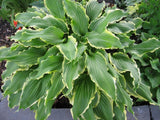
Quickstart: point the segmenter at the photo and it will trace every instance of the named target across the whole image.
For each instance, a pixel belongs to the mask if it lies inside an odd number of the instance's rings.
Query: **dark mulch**
[[[15,33],[17,31],[12,27],[10,26],[10,22],[9,24],[6,20],[2,20],[0,17],[0,46],[4,46],[8,47],[14,42],[10,40],[9,37]],[[2,81],[1,75],[2,73],[5,69],[5,61],[1,61],[3,62],[0,62],[0,89],[1,91]]]
[[[0,46],[5,46],[9,47],[13,42],[14,41],[10,41],[9,37],[15,33],[16,31],[17,30],[10,26],[10,23],[9,23],[5,20],[0,19]]]
[[[68,98],[64,97],[62,93],[57,97],[57,98],[52,107],[53,108],[72,108],[72,106],[69,102]]]

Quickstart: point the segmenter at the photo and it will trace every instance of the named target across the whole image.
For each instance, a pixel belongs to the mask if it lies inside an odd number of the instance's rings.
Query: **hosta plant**
[[[160,79],[159,75],[160,71],[160,60],[159,62],[160,54],[160,45],[156,43],[160,40],[157,40],[160,38],[159,34],[159,30],[160,22],[158,17],[160,16],[160,11],[159,7],[156,6],[159,5],[160,1],[154,0],[146,0],[148,1],[142,0],[142,2],[137,4],[136,6],[129,6],[133,8],[137,7],[135,11],[129,9],[129,13],[131,13],[129,19],[133,19],[133,17],[137,16],[140,18],[136,18],[137,23],[140,25],[138,29],[134,34],[134,38],[135,36],[137,39],[137,46],[144,46],[142,45],[147,44],[151,47],[144,53],[140,53],[140,51],[130,51],[130,53],[132,56],[132,58],[136,59],[136,63],[137,62],[140,69],[142,75],[141,76],[143,82],[144,82],[151,87],[151,91],[154,99],[160,103],[160,87],[159,89],[160,83]],[[155,49],[153,49],[153,45],[154,46],[156,45]],[[130,46],[131,48],[134,46]]]
[[[8,96],[9,106],[11,109],[17,106],[21,109],[29,108],[35,112],[35,120],[46,120],[50,113],[54,102],[60,93],[69,98],[70,102],[73,106],[71,112],[74,120],[80,119],[91,120],[101,119],[106,120],[126,120],[126,107],[129,112],[133,113],[132,108],[132,96],[148,101],[153,104],[157,104],[152,98],[149,86],[142,82],[139,68],[134,59],[131,59],[130,52],[139,51],[139,53],[145,53],[146,51],[151,51],[157,47],[160,43],[158,40],[153,39],[149,42],[156,42],[151,49],[149,44],[146,43],[141,46],[134,45],[135,41],[130,39],[130,32],[134,32],[139,24],[133,22],[124,20],[127,14],[123,11],[119,9],[110,9],[104,10],[105,6],[103,2],[99,3],[95,0],[91,0],[83,5],[78,2],[70,0],[45,0],[44,2],[46,9],[39,9],[35,7],[31,8],[26,12],[22,13],[16,15],[16,20],[25,26],[15,34],[12,38],[15,42],[10,48],[6,48],[2,47],[0,50],[0,60],[7,60],[6,70],[2,76],[4,84],[2,88],[4,92],[3,95]]]

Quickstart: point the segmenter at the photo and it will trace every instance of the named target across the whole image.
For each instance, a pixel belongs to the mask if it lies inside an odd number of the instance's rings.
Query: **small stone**
[[[135,116],[137,119],[138,120],[150,120],[150,114],[149,107],[146,105],[142,106],[137,106],[133,107],[133,111],[135,112]],[[131,113],[127,112],[127,120],[136,120]]]
[[[2,100],[3,96],[0,90],[0,103]]]
[[[160,120],[160,107],[158,106],[151,105],[150,107],[152,120]]]
[[[73,120],[72,116],[71,115],[70,109],[52,109],[51,114],[47,120]]]

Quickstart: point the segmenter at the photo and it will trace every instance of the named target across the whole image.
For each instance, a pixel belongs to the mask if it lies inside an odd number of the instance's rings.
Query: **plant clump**
[[[69,0],[44,0],[45,8],[33,7],[28,9],[27,12],[16,14],[16,20],[23,25],[22,30],[17,31],[15,36],[10,37],[16,42],[9,48],[1,47],[0,52],[0,60],[7,60],[6,70],[2,76],[4,84],[2,88],[4,92],[3,95],[8,96],[9,106],[11,109],[17,106],[21,109],[29,108],[35,112],[35,120],[46,120],[50,114],[52,106],[58,95],[62,92],[64,96],[68,97],[72,106],[71,112],[74,120],[79,119],[94,120],[98,119],[111,120],[126,120],[126,107],[129,112],[133,113],[131,96],[148,101],[153,104],[159,105],[151,97],[150,87],[141,80],[141,74],[135,58],[133,56],[137,54],[139,58],[147,52],[154,51],[160,47],[160,42],[156,38],[150,39],[148,41],[141,44],[135,44],[135,41],[130,39],[131,35],[140,27],[139,22],[141,21],[138,17],[133,20],[129,20],[125,17],[129,14],[121,9],[114,8],[110,9],[110,8],[105,9],[105,2],[99,3],[95,0],[88,0],[90,1],[81,3]]]

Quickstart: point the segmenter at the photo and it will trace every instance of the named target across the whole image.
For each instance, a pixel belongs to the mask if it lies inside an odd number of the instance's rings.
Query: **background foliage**
[[[10,22],[11,23],[13,22],[14,16],[16,13],[26,11],[27,9],[27,8],[31,5],[29,4],[33,2],[37,0],[1,0],[0,3],[0,15],[2,18],[3,19],[4,19]]]
[[[158,6],[160,3],[160,1],[156,0],[146,0],[148,1],[143,0],[142,2],[137,4],[135,6],[129,7],[133,9],[128,9],[131,10],[132,12],[129,13],[132,13],[130,17],[131,17],[131,19],[136,16],[141,17],[143,21],[142,23],[142,27],[133,35],[136,37],[140,44],[142,44],[146,42],[149,42],[150,39],[158,39],[158,41],[160,37],[159,34],[159,28],[160,22],[159,18],[160,14],[160,9]],[[160,66],[159,68],[160,62],[159,60],[160,56],[160,49],[156,49],[155,51],[148,52],[143,55],[142,56],[139,60],[139,57],[137,60],[137,62],[140,68],[142,75],[142,77],[143,81],[151,87],[151,92],[152,90],[153,97],[156,101],[160,102],[160,93],[159,88],[160,84],[159,79],[159,72]],[[133,11],[132,11],[135,7],[136,7],[136,9],[133,13]],[[138,57],[137,56],[134,55],[134,58]],[[150,43],[153,44],[155,43]]]

